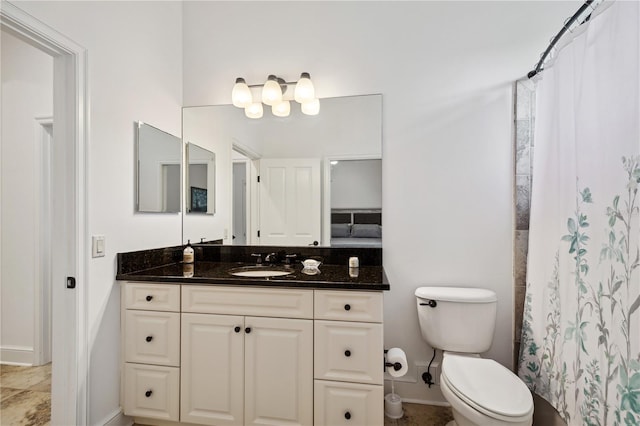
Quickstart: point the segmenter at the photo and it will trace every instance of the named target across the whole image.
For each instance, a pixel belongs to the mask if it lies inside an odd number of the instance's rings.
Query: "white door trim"
[[[86,49],[7,1],[1,1],[0,6],[0,28],[15,35],[54,58],[54,114],[56,121],[53,140],[59,143],[53,152],[54,186],[57,181],[63,197],[62,208],[53,214],[55,226],[52,233],[53,250],[62,257],[55,260],[53,267],[55,280],[52,287],[53,311],[53,333],[56,337],[53,348],[54,373],[52,379],[52,424],[67,424],[86,425],[88,420],[88,374],[89,370],[87,324],[87,272],[88,268],[87,243],[88,238],[87,215],[88,102],[87,65],[87,53]],[[75,290],[65,289],[65,283],[58,280],[62,275],[75,277],[77,285]]]
[[[251,209],[251,172],[250,170],[252,161],[249,158],[245,159],[232,160],[232,165],[239,164],[245,164],[245,195],[244,199],[245,205],[245,225],[244,223],[245,231],[245,245],[250,245],[251,227],[250,213]],[[235,222],[232,227],[232,235],[231,244],[234,244],[233,235],[235,230]],[[232,210],[232,215],[234,222],[236,218],[236,212]],[[235,187],[232,187],[233,191],[235,192]]]
[[[34,293],[34,365],[41,365],[51,362],[51,260],[52,256],[51,249],[51,236],[52,224],[51,220],[52,208],[51,168],[53,131],[53,117],[36,117],[36,146],[37,166],[35,181],[38,185],[37,197],[38,215],[38,231],[35,236],[35,246],[38,253],[35,258],[36,281]]]

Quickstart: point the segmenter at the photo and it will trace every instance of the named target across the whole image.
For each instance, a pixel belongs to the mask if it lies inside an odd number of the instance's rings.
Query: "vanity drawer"
[[[151,284],[125,283],[125,309],[149,310],[179,312],[180,310],[180,285]]]
[[[125,315],[125,362],[133,362],[172,366],[179,366],[180,360],[180,314],[172,312],[163,312],[126,310]]]
[[[382,426],[384,422],[383,386],[345,383],[316,380],[314,384],[314,426],[351,426],[355,425],[362,426]]]
[[[382,322],[383,314],[383,297],[381,292],[341,291],[337,291],[315,290],[314,314],[316,319],[369,322]]]
[[[247,287],[199,286],[184,285],[182,289],[182,312],[256,316],[313,319],[313,290],[251,288]]]
[[[314,379],[320,379],[383,385],[383,366],[384,362],[383,351],[383,333],[382,324],[327,321],[315,320],[314,325],[314,345],[315,349],[314,366]]]
[[[174,421],[178,421],[179,415],[179,368],[173,367],[152,366],[137,364],[125,363],[124,410],[125,415]]]

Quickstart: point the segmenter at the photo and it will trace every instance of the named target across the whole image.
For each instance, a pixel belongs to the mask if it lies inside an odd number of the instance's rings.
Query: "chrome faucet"
[[[266,262],[270,264],[274,264],[278,262],[279,258],[278,254],[274,252],[267,254],[264,259],[265,261]]]
[[[251,254],[252,257],[256,257],[256,264],[258,265],[262,264],[262,254],[260,253],[255,253]]]

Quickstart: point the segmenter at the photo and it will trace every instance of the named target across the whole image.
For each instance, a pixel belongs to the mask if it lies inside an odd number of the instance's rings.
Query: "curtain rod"
[[[561,38],[570,28],[573,23],[577,21],[587,8],[591,7],[591,5],[596,0],[586,0],[582,6],[566,21],[562,28],[558,33],[551,41],[549,45],[542,55],[534,70],[530,71],[526,76],[530,79],[532,78],[540,72],[544,70],[543,65],[552,50]],[[590,20],[591,13],[586,16],[586,18],[578,25],[581,25]],[[591,9],[595,9],[595,7]]]

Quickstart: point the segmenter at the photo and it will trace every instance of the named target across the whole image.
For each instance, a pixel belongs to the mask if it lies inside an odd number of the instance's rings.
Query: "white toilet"
[[[496,318],[497,297],[493,291],[485,289],[450,287],[421,287],[416,290],[417,307],[422,336],[430,346],[444,351],[440,380],[441,389],[446,400],[451,404],[454,418],[447,426],[531,426],[533,417],[533,398],[528,388],[515,374],[494,360],[480,358],[479,354],[488,350],[492,342]]]

